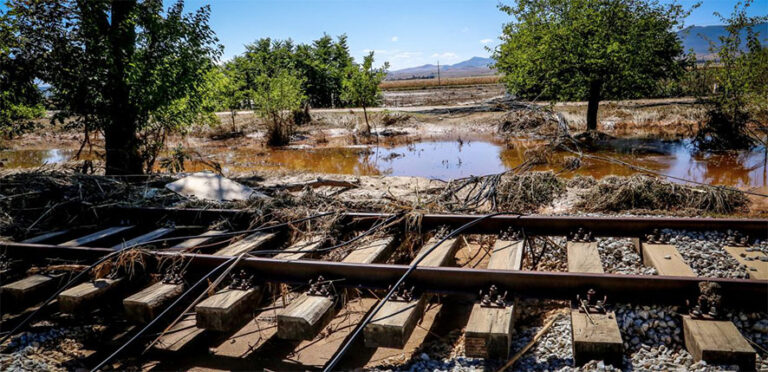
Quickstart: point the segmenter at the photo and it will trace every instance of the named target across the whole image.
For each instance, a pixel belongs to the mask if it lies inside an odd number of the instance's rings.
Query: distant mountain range
[[[710,45],[710,40],[719,44],[719,37],[728,35],[725,26],[721,25],[715,25],[713,26],[690,26],[678,32],[678,37],[682,40],[683,46],[687,53],[691,48],[699,61],[706,60],[710,60],[714,58],[713,54],[709,51]],[[754,31],[759,32],[759,37],[762,44],[768,44],[768,23],[762,23],[755,26]],[[746,48],[746,29],[742,33],[742,48]]]
[[[440,77],[459,77],[476,76],[491,75],[495,74],[495,70],[492,70],[489,66],[495,62],[492,58],[473,57],[468,60],[451,65],[440,65]],[[390,71],[386,80],[423,79],[437,78],[437,65],[433,64],[427,64],[420,66],[407,68],[399,70]]]
[[[686,52],[692,49],[700,61],[712,59],[714,56],[709,52],[710,40],[718,43],[719,37],[728,34],[724,25],[715,25],[713,26],[690,26],[676,33],[681,39]],[[468,60],[451,65],[440,65],[440,77],[460,77],[492,75],[497,72],[489,67],[495,62],[492,58],[473,57]],[[388,72],[387,80],[428,79],[437,78],[437,64],[427,64],[420,66],[407,68]],[[755,31],[759,32],[763,43],[768,44],[768,23],[763,23],[756,26]]]

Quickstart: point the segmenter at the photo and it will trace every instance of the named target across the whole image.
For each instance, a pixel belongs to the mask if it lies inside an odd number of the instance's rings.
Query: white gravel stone
[[[636,251],[631,239],[627,238],[597,238],[599,252],[604,270],[609,273],[620,274],[643,275],[652,275],[656,274],[655,268],[648,267],[644,266],[639,254]]]
[[[712,231],[704,232],[699,232],[672,230],[664,230],[661,232],[671,234],[672,237],[670,243],[675,245],[683,258],[698,276],[713,277],[740,278],[747,278],[747,273],[746,268],[741,265],[727,252],[723,249],[726,244],[726,233]]]

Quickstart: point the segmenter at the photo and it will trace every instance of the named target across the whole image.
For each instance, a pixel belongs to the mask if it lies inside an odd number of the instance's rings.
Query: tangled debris
[[[385,112],[381,117],[381,123],[385,126],[389,126],[394,125],[400,123],[407,123],[412,117],[411,115],[403,112],[396,111],[394,112]]]
[[[610,212],[633,210],[655,210],[670,211],[691,210],[719,214],[729,214],[746,209],[749,204],[749,200],[742,192],[718,187],[696,187],[676,184],[653,177],[642,175],[635,175],[630,177],[607,176],[599,181],[583,195],[583,199],[577,206],[589,211]]]
[[[47,229],[49,225],[71,220],[83,215],[93,215],[98,207],[113,205],[119,202],[123,204],[143,205],[147,202],[163,200],[167,202],[179,199],[147,192],[152,182],[148,182],[142,187],[129,187],[125,182],[111,177],[97,176],[54,170],[41,169],[29,172],[11,172],[0,175],[0,236],[10,236],[19,237]],[[161,179],[168,177],[155,177]]]
[[[519,106],[519,104],[505,113],[499,120],[497,124],[497,133],[504,135],[511,135],[518,134],[535,135],[549,137],[557,136],[568,132],[568,127],[564,119],[561,115],[543,107],[532,105]]]
[[[525,172],[520,174],[510,173],[504,173],[480,177],[471,177],[466,179],[449,182],[438,198],[436,207],[443,210],[455,212],[460,211],[504,211],[514,213],[530,213],[538,211],[542,207],[548,205],[565,191],[565,183],[551,172]]]
[[[549,204],[556,198],[565,192],[565,185],[563,181],[555,176],[553,172],[528,172],[524,173],[503,177],[498,187],[496,205],[498,210],[518,212],[534,212],[541,207]]]

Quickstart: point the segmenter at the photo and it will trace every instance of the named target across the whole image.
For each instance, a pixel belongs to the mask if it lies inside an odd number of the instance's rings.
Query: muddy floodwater
[[[362,175],[418,176],[445,180],[497,173],[518,167],[531,153],[526,152],[544,143],[540,141],[527,139],[502,140],[495,137],[476,140],[435,140],[392,146],[306,147],[271,149],[258,145],[248,145],[207,143],[195,150],[208,161],[218,162],[226,173],[239,173],[260,170],[291,170],[321,173]],[[627,140],[615,140],[600,150],[586,153],[618,160],[639,166],[667,175],[710,184],[735,186],[744,188],[765,187],[768,183],[768,172],[765,149],[708,155],[696,154],[689,141]],[[623,165],[586,158],[576,171],[564,171],[565,159],[574,155],[565,151],[547,154],[547,163],[533,166],[532,170],[553,170],[563,176],[588,175],[599,178],[609,175],[630,175],[638,172]],[[74,158],[77,149],[48,149],[44,150],[0,150],[0,161],[4,168],[29,168],[47,164],[62,163]],[[207,168],[201,161],[186,162],[186,170],[193,171]]]

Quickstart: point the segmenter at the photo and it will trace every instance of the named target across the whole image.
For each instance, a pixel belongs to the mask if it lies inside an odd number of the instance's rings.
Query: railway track
[[[725,315],[738,312],[768,313],[768,251],[754,242],[768,238],[768,220],[754,219],[534,216],[421,215],[417,222],[422,242],[412,245],[413,225],[394,215],[355,212],[335,217],[335,224],[326,231],[309,230],[296,235],[313,221],[248,228],[252,216],[245,211],[117,208],[102,212],[94,225],[69,226],[18,242],[0,242],[2,257],[2,331],[15,341],[31,324],[27,319],[77,322],[97,314],[120,321],[109,344],[100,343],[81,363],[89,368],[125,368],[128,364],[112,364],[142,354],[142,359],[158,361],[157,369],[177,369],[196,365],[235,369],[327,369],[372,368],[401,355],[411,355],[428,339],[441,333],[441,323],[463,330],[465,355],[505,361],[511,357],[520,310],[529,299],[569,305],[573,360],[577,366],[597,359],[620,366],[632,343],[615,311],[624,304],[673,307],[681,341],[694,359],[755,370],[763,337],[756,343]],[[671,231],[731,231],[723,252],[744,269],[746,278],[697,277],[689,259],[683,257],[667,234]],[[630,238],[642,265],[655,268],[657,275],[607,274],[597,240],[608,237]],[[539,237],[560,237],[561,242],[541,246],[564,250],[566,272],[531,271]]]

